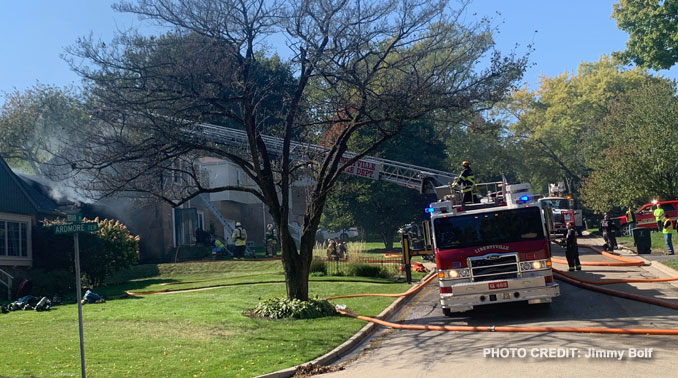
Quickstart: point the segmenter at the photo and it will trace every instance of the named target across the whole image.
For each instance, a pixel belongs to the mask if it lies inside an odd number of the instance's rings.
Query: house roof
[[[21,174],[16,174],[20,182],[27,194],[32,200],[36,207],[37,212],[53,214],[62,214],[62,211],[59,210],[60,206],[73,204],[69,201],[65,204],[61,201],[57,201],[49,196],[50,191],[50,187],[41,182],[40,183],[38,177]]]

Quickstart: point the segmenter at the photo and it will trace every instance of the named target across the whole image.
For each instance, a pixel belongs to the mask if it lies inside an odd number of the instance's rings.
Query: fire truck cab
[[[581,236],[584,229],[582,210],[574,208],[574,199],[569,195],[564,194],[566,190],[563,181],[556,184],[549,184],[549,196],[538,199],[539,204],[542,209],[550,208],[552,215],[552,226],[549,230],[553,233],[562,234],[566,234],[566,225],[570,222],[574,222],[578,235]]]
[[[444,200],[432,203],[427,210],[430,214],[429,234],[435,256],[440,292],[440,302],[444,315],[449,316],[453,313],[470,310],[479,305],[504,302],[525,301],[529,303],[550,303],[559,293],[559,285],[553,281],[551,262],[550,245],[542,211],[532,195],[529,184],[509,184],[498,182],[496,191],[488,191],[487,196],[478,203],[461,203],[456,196],[445,196]]]

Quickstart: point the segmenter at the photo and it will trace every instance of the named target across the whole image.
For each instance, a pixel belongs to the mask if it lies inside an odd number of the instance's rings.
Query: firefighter
[[[326,257],[327,255],[328,260],[338,260],[338,254],[336,241],[333,239],[328,239],[328,248],[326,252]]]
[[[338,257],[343,260],[345,260],[348,258],[348,254],[347,245],[345,241],[341,241],[337,242],[337,249]]]
[[[659,203],[656,204],[656,208],[653,213],[653,214],[657,223],[657,231],[660,232],[662,231],[663,217],[665,212],[664,211],[661,207]]]
[[[628,226],[628,234],[631,235],[632,233],[633,228],[635,228],[636,220],[635,213],[633,212],[631,207],[629,206],[627,211],[626,214],[626,219]]]
[[[608,251],[612,251],[617,248],[616,233],[618,226],[614,222],[610,220],[609,214],[605,213],[602,221],[600,227],[603,237],[606,243],[604,249]]]
[[[462,164],[463,170],[452,185],[452,188],[459,187],[462,194],[464,203],[472,203],[476,202],[476,195],[477,191],[476,187],[475,178],[471,169],[468,161],[463,161]]]
[[[420,234],[419,229],[416,223],[412,221],[409,226],[408,233],[410,244],[412,250],[423,250],[423,239]]]
[[[674,252],[672,242],[672,235],[674,228],[674,226],[668,214],[664,214],[662,222],[662,232],[664,236],[665,241],[668,255],[674,255]]]
[[[566,258],[568,262],[568,271],[581,270],[581,264],[579,258],[579,254],[577,240],[577,234],[573,222],[568,222],[566,226],[567,230],[566,236],[564,242],[566,250]]]
[[[235,245],[235,249],[234,258],[239,259],[244,257],[246,247],[247,235],[246,230],[242,226],[240,222],[236,222],[235,227],[236,227],[232,235],[233,240]]]
[[[272,224],[268,224],[267,227],[265,236],[266,252],[266,256],[275,257],[276,253],[277,238],[275,230]]]
[[[212,257],[213,259],[217,257],[217,256],[225,253],[225,245],[219,239],[215,239],[214,242],[214,246],[212,250]]]

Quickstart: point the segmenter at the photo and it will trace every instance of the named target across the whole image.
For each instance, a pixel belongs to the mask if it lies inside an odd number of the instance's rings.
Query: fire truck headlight
[[[542,265],[542,261],[533,261],[532,264],[532,268],[536,270],[537,269],[541,269],[545,266]]]
[[[442,273],[438,274],[439,278],[445,278],[445,277],[453,279],[461,279],[468,278],[470,275],[469,270],[466,268],[462,269],[456,269],[448,270]]]
[[[529,271],[531,268],[531,266],[529,262],[522,262],[521,265],[521,270],[524,271]]]

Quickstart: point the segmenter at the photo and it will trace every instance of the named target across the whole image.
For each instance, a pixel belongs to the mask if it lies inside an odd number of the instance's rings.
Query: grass
[[[658,232],[651,232],[651,252],[654,254],[664,254],[666,251],[666,247],[664,237],[662,233]],[[634,249],[634,245],[632,236],[618,236],[617,239],[618,244],[623,245],[629,248]],[[660,263],[668,266],[674,269],[678,269],[678,259],[662,260]],[[674,249],[675,249],[677,245],[676,234],[673,235]],[[595,230],[596,235],[600,236],[597,230]]]
[[[99,377],[156,377],[179,376],[208,377],[246,377],[259,375],[305,362],[324,354],[346,340],[364,325],[362,321],[340,316],[308,320],[272,320],[252,318],[245,315],[260,299],[285,296],[285,289],[279,261],[168,264],[141,266],[117,276],[112,286],[94,290],[98,293],[111,296],[130,289],[142,291],[158,288],[182,288],[208,286],[216,283],[228,286],[201,291],[150,295],[109,300],[105,303],[83,305],[84,331],[87,375]],[[1,315],[0,337],[6,352],[0,360],[0,375],[16,377],[80,376],[77,313],[77,305],[69,304],[54,307],[50,312],[20,311]],[[351,282],[357,277],[336,277],[346,280],[340,283],[311,280],[309,289],[311,296],[320,298],[344,294],[378,292],[395,293],[405,291],[410,286],[381,279],[358,279],[365,282]],[[366,297],[335,300],[334,304],[343,304],[356,313],[371,316],[376,315],[392,302],[393,298]],[[263,283],[275,279],[281,282]]]

